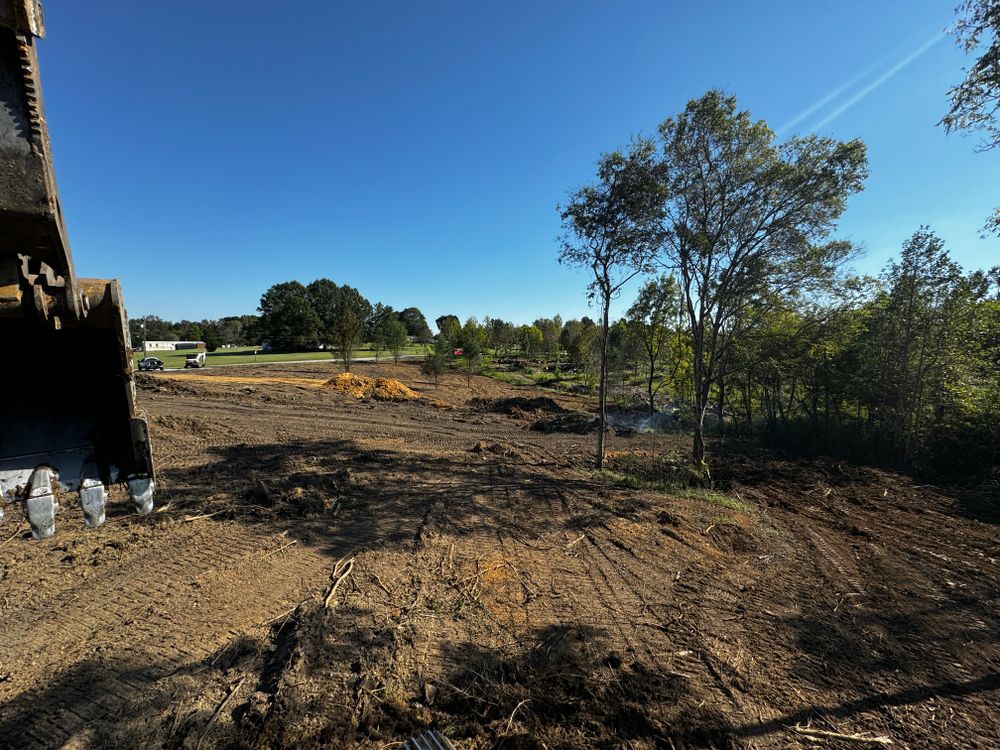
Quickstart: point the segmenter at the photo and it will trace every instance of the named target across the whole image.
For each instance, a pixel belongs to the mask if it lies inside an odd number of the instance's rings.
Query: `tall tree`
[[[695,415],[693,461],[706,470],[703,425],[711,389],[731,342],[755,322],[754,312],[764,310],[782,296],[807,293],[831,277],[853,249],[845,242],[825,242],[846,205],[848,196],[861,190],[867,171],[866,148],[861,141],[840,142],[818,136],[792,138],[781,145],[774,144],[774,134],[763,121],[752,121],[748,112],[738,111],[735,98],[714,90],[691,102],[679,116],[666,119],[659,128],[663,151],[661,174],[667,193],[661,263],[676,272],[692,340]]]
[[[423,344],[432,341],[433,335],[422,312],[417,307],[408,307],[401,311],[398,315],[399,320],[403,323],[406,328],[408,336],[414,337]]]
[[[471,384],[471,376],[479,372],[485,343],[486,333],[483,327],[479,325],[475,317],[469,319],[461,329],[458,336],[458,344],[462,350],[462,355],[467,377],[467,382]]]
[[[942,241],[926,227],[921,227],[905,244],[899,261],[890,263],[884,274],[887,292],[880,300],[870,322],[868,345],[868,378],[873,421],[892,450],[893,458],[906,467],[911,467],[931,431],[939,431],[946,422],[956,420],[968,408],[974,392],[977,341],[976,328],[976,306],[986,292],[983,274],[964,275],[960,267],[950,259]]]
[[[957,18],[953,32],[960,47],[968,53],[984,48],[966,73],[965,79],[950,90],[950,109],[941,122],[948,132],[981,130],[985,135],[979,147],[984,151],[1000,146],[1000,40],[1000,0],[965,0],[957,7]],[[1000,208],[987,220],[986,229],[1000,234]]]
[[[543,332],[536,326],[522,325],[518,330],[518,343],[525,357],[530,358],[541,350],[543,342]]]
[[[439,334],[443,334],[445,330],[454,331],[461,329],[462,325],[460,320],[457,316],[448,314],[437,317],[435,323],[438,330]]]
[[[306,288],[296,280],[274,285],[263,294],[258,308],[261,313],[259,326],[262,337],[270,339],[275,348],[293,351],[316,347],[319,341],[322,322],[312,306]]]
[[[649,269],[652,255],[660,241],[661,232],[659,224],[662,197],[657,178],[655,145],[649,140],[635,139],[626,150],[603,154],[597,164],[596,181],[571,193],[568,204],[559,208],[564,230],[559,261],[571,266],[589,268],[593,277],[588,287],[589,297],[597,300],[601,310],[600,335],[600,368],[598,388],[599,420],[595,465],[599,470],[604,466],[607,390],[609,313],[611,302],[631,279]]]
[[[656,413],[656,396],[663,384],[673,380],[662,377],[657,381],[658,368],[668,347],[672,333],[671,326],[679,309],[678,290],[676,282],[671,276],[662,275],[657,278],[649,281],[642,287],[636,300],[627,312],[629,323],[641,345],[646,358],[647,371],[647,393],[650,412]]]
[[[383,323],[381,327],[381,335],[385,343],[386,348],[391,352],[395,363],[398,364],[401,352],[407,343],[407,332],[404,324],[394,317],[388,317]]]
[[[560,337],[562,330],[563,322],[561,316],[557,315],[553,318],[536,319],[533,324],[542,332],[542,350],[550,360],[555,362],[555,371],[558,372],[560,345]]]
[[[349,372],[353,361],[354,352],[361,342],[363,331],[363,322],[354,312],[351,308],[345,308],[338,313],[334,324],[330,330],[330,339],[335,347],[335,351],[340,355],[345,372]]]
[[[378,303],[371,308],[371,311],[365,321],[364,329],[364,336],[367,341],[374,341],[377,333],[383,325],[389,319],[395,319],[397,315],[391,306],[388,306],[381,303]]]

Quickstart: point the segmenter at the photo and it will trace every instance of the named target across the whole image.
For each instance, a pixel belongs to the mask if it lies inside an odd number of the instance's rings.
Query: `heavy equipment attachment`
[[[52,535],[59,505],[76,492],[87,526],[103,524],[109,484],[125,483],[139,513],[151,511],[154,476],[146,419],[136,407],[131,348],[119,281],[79,278],[75,274],[58,197],[43,104],[35,42],[45,34],[40,0],[0,0],[0,340],[5,361],[0,366],[3,402],[0,406],[0,510],[8,502],[22,502],[35,539]]]

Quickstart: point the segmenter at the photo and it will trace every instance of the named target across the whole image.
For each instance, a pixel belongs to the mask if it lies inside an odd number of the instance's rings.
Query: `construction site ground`
[[[1000,743],[1000,515],[990,502],[887,472],[819,459],[792,462],[755,451],[730,451],[714,460],[717,494],[632,488],[591,470],[594,434],[586,428],[590,399],[535,392],[479,377],[448,374],[435,386],[415,365],[358,364],[357,374],[397,378],[424,398],[390,387],[386,401],[328,386],[335,369],[325,363],[143,376],[138,396],[149,417],[159,474],[158,511],[141,518],[116,493],[103,528],[85,530],[79,509],[65,501],[54,538],[32,542],[18,507],[10,505],[0,526],[0,747],[392,748],[429,727],[445,733],[459,750],[475,748],[998,748]],[[684,436],[610,434],[614,454],[652,455],[687,444]]]

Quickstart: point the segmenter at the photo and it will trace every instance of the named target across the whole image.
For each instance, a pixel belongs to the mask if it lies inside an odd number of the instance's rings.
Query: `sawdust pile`
[[[420,399],[420,395],[398,380],[390,378],[371,378],[347,372],[340,374],[326,382],[325,386],[336,391],[358,398],[372,398],[385,401],[408,401]]]

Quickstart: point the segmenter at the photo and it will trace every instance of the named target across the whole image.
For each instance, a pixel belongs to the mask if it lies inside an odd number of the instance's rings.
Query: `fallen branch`
[[[285,549],[298,543],[298,540],[293,540],[286,544],[281,547],[271,551],[262,556],[262,560],[263,559],[282,551]]]
[[[876,744],[885,746],[892,745],[893,741],[889,737],[870,736],[859,734],[846,734],[804,727],[800,725],[796,725],[792,730],[807,737],[831,739],[858,744]]]
[[[216,721],[225,707],[236,693],[242,686],[246,679],[245,675],[234,685],[230,691],[218,705],[207,723],[200,736],[196,745],[195,750],[200,750],[202,744],[210,729]]]
[[[586,538],[586,534],[581,534],[578,538],[572,541],[565,546],[565,549],[569,549],[575,545],[579,542]]]
[[[514,718],[518,710],[532,699],[524,699],[516,706],[510,716],[505,730],[505,734],[509,733],[511,729]]]
[[[394,599],[393,595],[391,591],[382,581],[380,577],[376,573],[372,573],[371,575],[377,584],[390,598],[390,602]]]
[[[230,508],[220,510],[212,513],[192,516],[186,516],[182,519],[184,523],[185,522],[190,522],[207,519],[225,513],[230,512]]]
[[[13,534],[3,541],[0,545],[2,547],[22,533],[22,523],[18,523]]]
[[[260,626],[268,625],[286,619],[293,614],[298,608],[312,599],[312,597],[308,597],[297,604],[293,607],[278,615],[259,623]]]
[[[334,579],[323,601],[325,608],[332,608],[332,602],[338,588],[343,581],[347,579],[353,569],[355,558],[351,557],[349,560],[341,559],[336,563],[333,574]]]

